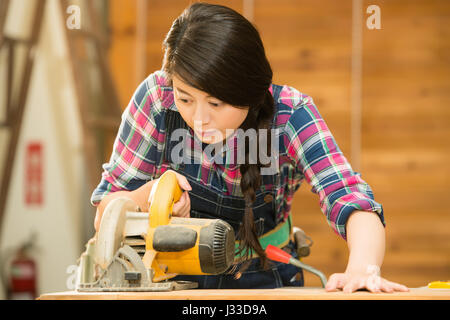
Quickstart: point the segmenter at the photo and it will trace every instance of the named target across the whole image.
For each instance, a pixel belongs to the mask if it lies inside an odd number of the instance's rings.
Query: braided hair
[[[264,47],[258,31],[255,26],[239,13],[225,6],[202,3],[195,3],[186,8],[183,12],[173,23],[163,42],[164,55],[163,68],[170,77],[175,75],[191,86],[205,92],[231,105],[241,108],[248,108],[248,114],[240,128],[245,130],[250,129],[269,129],[274,113],[274,101],[269,89],[272,82],[273,73],[265,53]],[[249,145],[245,143],[245,163],[239,166],[241,176],[240,185],[245,201],[245,213],[237,235],[239,242],[238,253],[244,262],[240,269],[240,273],[248,267],[253,250],[260,258],[262,266],[267,267],[267,258],[264,251],[259,242],[255,226],[252,206],[256,197],[256,193],[261,186],[260,168],[263,166],[258,159],[255,164],[249,162]],[[269,137],[266,150],[270,150],[270,130],[268,130]]]

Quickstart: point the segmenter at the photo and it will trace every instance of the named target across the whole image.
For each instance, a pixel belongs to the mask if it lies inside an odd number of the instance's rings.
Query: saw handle
[[[163,174],[153,186],[151,201],[149,209],[149,228],[155,228],[160,225],[165,225],[169,224],[173,208],[174,203],[179,200],[183,192],[177,180],[176,172],[169,170]]]

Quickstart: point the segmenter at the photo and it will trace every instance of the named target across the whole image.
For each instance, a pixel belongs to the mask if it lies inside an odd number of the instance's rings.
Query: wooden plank
[[[381,293],[374,294],[369,292],[359,291],[349,294],[343,293],[342,291],[332,292],[325,292],[325,290],[320,288],[293,288],[266,289],[256,290],[258,289],[235,290],[230,289],[214,290],[184,290],[168,292],[120,292],[98,293],[63,292],[44,294],[37,299],[42,300],[131,300],[233,300],[427,300],[431,299],[436,300],[450,300],[450,290],[444,289],[411,288],[409,292]]]
[[[111,22],[111,45],[108,51],[108,58],[112,68],[111,73],[117,88],[121,108],[125,109],[132,95],[139,84],[135,81],[134,66],[134,59],[129,59],[136,56],[136,39],[135,41],[136,33],[135,19],[136,17],[136,0],[129,1],[111,0],[109,4],[109,18]]]

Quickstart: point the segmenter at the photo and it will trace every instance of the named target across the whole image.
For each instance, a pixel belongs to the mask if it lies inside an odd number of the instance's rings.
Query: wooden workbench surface
[[[332,292],[327,292],[321,288],[302,288],[286,287],[288,288],[268,289],[245,289],[237,290],[231,289],[209,290],[200,289],[165,292],[97,292],[93,293],[70,291],[44,294],[39,297],[39,300],[368,300],[450,300],[450,289],[430,289],[426,287],[418,288],[410,288],[410,292],[382,293],[370,293],[366,291],[360,291],[349,294],[343,293],[342,291]]]

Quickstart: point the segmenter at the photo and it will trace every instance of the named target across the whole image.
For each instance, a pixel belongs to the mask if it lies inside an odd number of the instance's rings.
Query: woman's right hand
[[[174,172],[177,178],[178,183],[183,190],[185,190],[178,201],[174,203],[172,210],[172,216],[175,216],[189,218],[190,216],[190,197],[188,191],[192,190],[192,189],[187,179],[182,175],[172,170],[169,170]]]
[[[153,180],[146,183],[136,190],[130,191],[119,191],[106,195],[101,201],[97,208],[94,224],[95,229],[98,233],[103,212],[109,202],[116,198],[123,196],[132,199],[139,207],[141,211],[147,212],[149,209],[149,197],[154,183],[160,178]],[[186,177],[172,170],[175,173],[178,183],[183,190],[185,190],[179,200],[180,201],[175,202],[173,207],[172,214],[173,216],[186,217],[190,217],[190,198],[188,192],[192,189]]]

